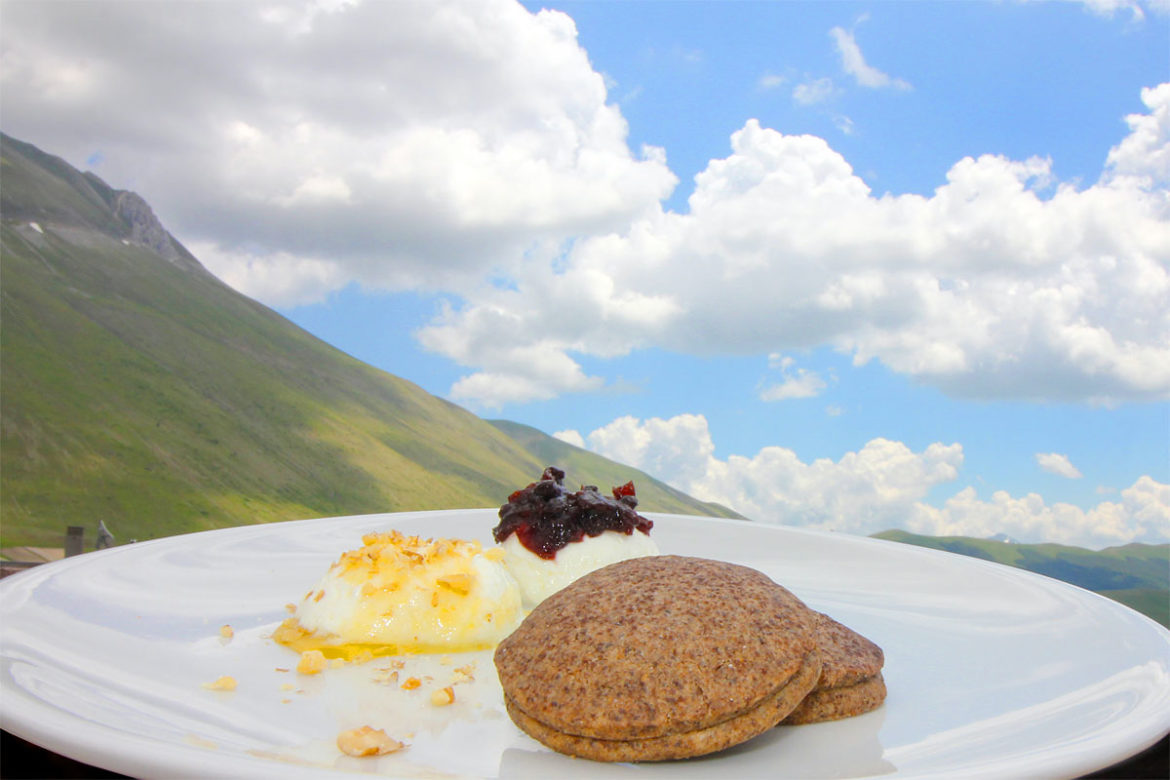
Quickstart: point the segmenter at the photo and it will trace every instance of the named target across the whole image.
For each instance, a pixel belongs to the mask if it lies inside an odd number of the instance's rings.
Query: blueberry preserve
[[[493,530],[494,539],[501,543],[514,532],[523,546],[541,558],[554,559],[558,550],[587,536],[595,537],[608,530],[632,534],[635,529],[648,535],[654,523],[636,513],[637,499],[632,481],[612,489],[612,498],[601,495],[596,486],[585,486],[571,494],[563,485],[564,471],[550,465],[544,471],[540,480],[512,493],[499,511],[500,522]]]

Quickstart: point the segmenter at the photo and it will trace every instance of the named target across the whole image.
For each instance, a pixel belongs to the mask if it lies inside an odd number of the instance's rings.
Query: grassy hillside
[[[1130,544],[1097,551],[1057,544],[1020,544],[964,537],[939,537],[919,535],[899,530],[892,530],[873,535],[878,538],[908,543],[985,559],[1046,575],[1099,593],[1129,606],[1166,626],[1170,626],[1170,544]]]
[[[28,145],[3,136],[0,140],[0,276],[0,545],[60,546],[65,525],[94,527],[103,519],[121,542],[239,524],[354,513],[499,505],[511,491],[537,478],[546,464],[512,436],[405,380],[373,368],[337,350],[213,278],[176,242],[178,262],[132,240],[134,229],[112,209],[119,192]],[[679,494],[657,503],[653,489],[644,493],[642,509],[702,513],[708,508]]]

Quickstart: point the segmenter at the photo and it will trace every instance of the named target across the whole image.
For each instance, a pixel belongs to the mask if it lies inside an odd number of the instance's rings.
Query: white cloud
[[[1107,178],[1115,183],[1125,180],[1131,181],[1137,186],[1148,188],[1170,186],[1170,83],[1164,83],[1156,87],[1143,89],[1141,95],[1143,103],[1151,110],[1148,114],[1134,114],[1125,118],[1131,133],[1119,144],[1110,151],[1107,158]]]
[[[1073,465],[1067,455],[1056,453],[1036,453],[1035,458],[1040,468],[1049,473],[1071,479],[1080,479],[1084,475]]]
[[[1111,17],[1120,11],[1128,11],[1134,21],[1142,21],[1146,17],[1141,3],[1136,0],[1081,0],[1088,9],[1101,16]],[[1158,3],[1151,4],[1156,7]]]
[[[187,247],[210,272],[236,290],[262,292],[267,299],[291,305],[319,300],[325,291],[335,290],[345,286],[350,278],[344,267],[332,260],[288,253],[283,251],[255,253],[244,248],[225,250],[215,242],[188,242]]]
[[[831,345],[861,364],[876,358],[892,370],[958,397],[1036,399],[1106,403],[1170,398],[1170,203],[1164,168],[1170,149],[1170,85],[1142,91],[1149,112],[1128,118],[1130,133],[1112,150],[1099,182],[1082,189],[1054,180],[1051,161],[1036,158],[1020,161],[990,155],[959,160],[932,195],[875,195],[841,155],[820,137],[783,135],[752,120],[732,136],[732,152],[697,174],[688,214],[657,211],[642,216],[625,231],[581,240],[555,264],[532,264],[511,288],[479,291],[423,332],[424,344],[487,372],[498,372],[492,354],[536,341],[552,352],[615,356],[649,345],[689,354],[755,354]],[[482,350],[445,350],[443,343],[485,339]]]
[[[790,357],[774,354],[768,357],[770,364],[779,369],[782,376],[782,382],[765,385],[759,390],[759,398],[764,401],[777,401],[816,397],[828,386],[825,381],[817,372],[807,369],[795,367],[795,361]]]
[[[486,407],[602,388],[607,378],[582,370],[578,356],[615,357],[645,346],[692,354],[763,354],[828,345],[959,396],[1107,402],[1170,398],[1170,184],[1170,85],[1142,91],[1148,111],[1128,118],[1130,131],[1109,154],[1100,180],[1086,189],[1053,180],[1051,161],[987,156],[958,160],[931,196],[874,194],[841,154],[820,137],[783,135],[752,120],[732,135],[730,153],[698,174],[687,214],[661,210],[676,181],[660,148],[630,151],[626,122],[579,43],[572,19],[556,11],[530,12],[512,0],[454,0],[442,3],[333,2],[161,4],[111,1],[99,3],[15,3],[6,5],[0,76],[6,131],[73,160],[99,159],[98,174],[143,194],[163,221],[225,280],[269,304],[315,301],[349,284],[391,289],[442,289],[459,296],[457,306],[420,331],[423,345],[468,367],[451,396]],[[837,34],[849,72],[872,84],[897,82],[866,63],[852,34]],[[826,99],[833,81],[798,85],[800,100]]]
[[[659,149],[630,153],[624,120],[578,42],[573,20],[555,10],[531,13],[512,0],[452,0],[441,3],[336,2],[147,4],[114,0],[91,4],[25,3],[6,5],[1,81],[6,131],[74,161],[100,152],[99,176],[141,193],[180,240],[216,255],[219,271],[248,294],[272,304],[297,303],[313,288],[319,298],[350,281],[377,288],[456,288],[513,262],[536,242],[619,228],[669,194],[676,182]],[[326,285],[318,267],[324,257],[336,268]],[[228,267],[232,257],[247,258],[241,268]],[[126,106],[151,106],[150,112],[127,110]]]
[[[1163,15],[1170,14],[1170,0],[1079,0],[1089,11],[1103,17],[1112,18],[1120,12],[1128,12],[1131,22],[1138,23],[1144,22],[1147,17],[1147,10],[1157,15]],[[1036,0],[1021,0],[1025,2],[1033,2]]]
[[[853,33],[840,27],[833,27],[830,32],[841,60],[842,69],[856,80],[859,85],[870,88],[892,88],[906,91],[911,88],[910,84],[902,79],[892,77],[868,64],[863,55]]]
[[[767,90],[775,89],[783,85],[787,80],[785,76],[770,73],[766,73],[759,78],[757,83],[760,89]]]
[[[713,459],[714,445],[709,435],[706,418],[702,415],[684,414],[665,420],[658,418],[643,421],[630,416],[621,417],[589,434],[586,438],[590,449],[611,459],[627,464],[656,476],[663,474],[671,475],[670,485],[697,484],[705,480]]]
[[[833,95],[834,85],[831,79],[827,77],[822,77],[797,84],[793,90],[792,96],[795,102],[802,105],[811,105],[826,101]]]
[[[577,447],[586,448],[586,442],[580,433],[577,430],[569,429],[556,432],[552,434],[554,438]]]
[[[989,502],[978,499],[973,488],[965,488],[950,499],[939,509],[918,503],[906,526],[911,531],[938,535],[963,535],[983,537],[1000,531],[1022,541],[1062,543],[1094,548],[1137,542],[1164,543],[1170,539],[1170,485],[1159,483],[1148,476],[1142,476],[1130,487],[1122,491],[1122,502],[1103,502],[1087,510],[1064,503],[1047,504],[1035,493],[1017,499],[1002,491],[995,492]]]
[[[680,415],[671,419],[622,417],[586,436],[590,450],[640,469],[696,497],[725,504],[755,521],[864,534],[898,527],[924,534],[986,537],[1000,532],[1022,541],[1048,541],[1096,547],[1140,541],[1163,542],[1170,540],[1170,487],[1144,475],[1122,493],[1121,502],[1104,502],[1088,510],[1061,503],[1049,505],[1035,493],[1017,499],[1000,490],[988,501],[979,500],[973,487],[962,488],[939,509],[923,501],[932,487],[957,481],[964,459],[961,445],[935,443],[916,453],[900,442],[874,438],[858,451],[845,453],[839,460],[818,459],[806,464],[790,449],[771,445],[750,456],[733,455],[724,460],[718,459],[706,419],[701,415]]]

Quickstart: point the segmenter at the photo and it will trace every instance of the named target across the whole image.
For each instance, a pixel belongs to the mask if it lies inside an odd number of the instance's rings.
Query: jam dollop
[[[635,530],[648,534],[654,523],[635,512],[638,501],[632,481],[612,489],[612,498],[602,495],[596,486],[583,486],[576,492],[571,493],[563,486],[565,471],[551,465],[543,471],[540,480],[512,493],[499,511],[500,522],[492,531],[497,544],[514,532],[523,546],[541,558],[554,559],[557,551],[588,536],[595,537],[608,530],[617,531],[630,535]]]

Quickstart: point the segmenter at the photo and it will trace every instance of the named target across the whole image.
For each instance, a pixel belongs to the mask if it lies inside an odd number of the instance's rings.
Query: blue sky
[[[1170,5],[1164,2],[516,2],[58,3],[0,2],[0,127],[148,199],[169,229],[221,278],[345,351],[490,418],[515,419],[643,469],[697,496],[725,502],[757,520],[869,534],[887,527],[1099,545],[1170,539]]]

